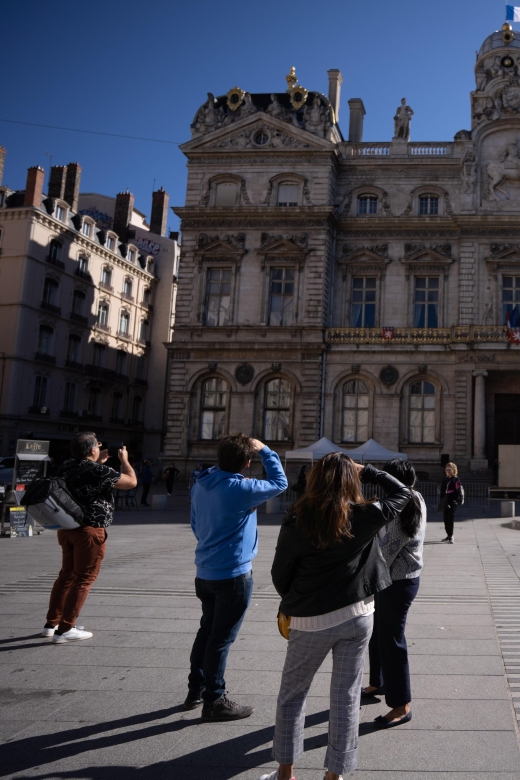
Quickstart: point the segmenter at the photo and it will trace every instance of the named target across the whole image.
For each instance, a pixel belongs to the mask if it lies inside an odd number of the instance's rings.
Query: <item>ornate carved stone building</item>
[[[471,93],[471,130],[461,130],[450,143],[409,142],[413,110],[403,100],[396,114],[393,141],[362,142],[364,108],[361,99],[351,99],[348,140],[344,140],[338,124],[341,73],[329,70],[329,98],[298,85],[292,70],[287,93],[250,95],[237,88],[216,99],[210,94],[192,124],[192,140],[183,145],[189,172],[185,207],[174,209],[182,220],[182,242],[175,333],[169,346],[171,360],[167,454],[192,460],[214,460],[217,438],[227,430],[241,429],[266,441],[279,452],[310,443],[323,435],[344,446],[354,446],[371,437],[434,470],[444,452],[464,468],[483,469],[496,455],[498,443],[520,443],[520,360],[514,327],[520,322],[520,38],[507,25],[484,40],[476,61],[476,90]]]

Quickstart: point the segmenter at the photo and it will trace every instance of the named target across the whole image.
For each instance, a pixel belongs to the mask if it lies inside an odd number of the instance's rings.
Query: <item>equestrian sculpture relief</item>
[[[491,162],[487,164],[486,169],[488,176],[489,198],[493,200],[510,200],[510,195],[508,191],[505,187],[508,182],[520,182],[520,156],[517,138],[516,142],[509,143],[504,153],[500,158],[498,162]],[[502,198],[496,193],[501,193],[504,197]]]

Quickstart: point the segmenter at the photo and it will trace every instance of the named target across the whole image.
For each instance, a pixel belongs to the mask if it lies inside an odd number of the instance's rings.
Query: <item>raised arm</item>
[[[384,471],[380,471],[370,464],[367,464],[361,473],[361,481],[364,483],[377,485],[381,487],[387,495],[373,504],[371,508],[379,510],[379,517],[375,516],[375,523],[378,528],[382,527],[393,520],[405,507],[412,497],[412,492],[399,481]]]
[[[288,484],[279,456],[267,446],[258,440],[253,439],[255,450],[260,456],[267,475],[266,479],[262,480],[254,478],[242,480],[240,484],[242,495],[242,499],[244,508],[252,508],[265,501],[278,495],[286,489]]]
[[[124,446],[118,450],[118,455],[121,465],[121,475],[118,481],[115,483],[114,488],[121,490],[131,490],[137,486],[137,480],[134,469],[133,469],[128,460],[128,454],[125,446]]]

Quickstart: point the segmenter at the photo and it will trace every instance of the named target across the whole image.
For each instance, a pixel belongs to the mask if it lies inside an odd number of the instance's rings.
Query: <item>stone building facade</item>
[[[25,191],[16,191],[0,185],[0,455],[13,454],[17,438],[50,439],[52,455],[61,457],[71,436],[79,430],[94,430],[105,445],[114,447],[123,440],[134,455],[158,459],[163,446],[167,353],[163,345],[171,339],[179,248],[176,234],[165,237],[169,197],[162,189],[153,193],[151,225],[135,207],[132,193],[124,192],[113,198],[92,193],[80,193],[81,166],[75,163],[51,168],[47,193],[43,193],[45,173],[41,167],[29,168]],[[0,149],[0,173],[6,150]]]
[[[395,115],[393,140],[365,144],[362,138],[364,107],[360,98],[350,99],[348,141],[338,125],[341,73],[329,70],[329,97],[300,86],[291,70],[287,92],[251,95],[236,87],[217,99],[210,94],[192,123],[192,139],[181,147],[189,161],[186,204],[174,211],[182,218],[182,244],[175,332],[169,350],[171,355],[167,453],[190,461],[213,460],[219,435],[239,428],[268,442],[280,454],[324,436],[351,449],[371,437],[387,447],[404,452],[436,476],[444,453],[466,470],[481,471],[496,457],[498,443],[520,443],[520,359],[519,354],[520,290],[520,37],[507,26],[487,38],[476,57],[476,90],[471,93],[471,129],[459,131],[450,142],[412,142],[413,112],[403,99]]]

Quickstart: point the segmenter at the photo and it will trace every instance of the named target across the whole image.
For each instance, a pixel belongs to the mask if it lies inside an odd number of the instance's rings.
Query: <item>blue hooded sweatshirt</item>
[[[257,556],[258,543],[256,507],[268,499],[275,497],[287,488],[287,480],[278,455],[266,446],[259,453],[267,475],[267,480],[249,479],[239,473],[226,472],[215,466],[203,472],[194,485],[191,492],[191,525],[197,540],[195,559],[198,579],[217,580],[233,578],[250,571],[252,567],[251,561]]]

